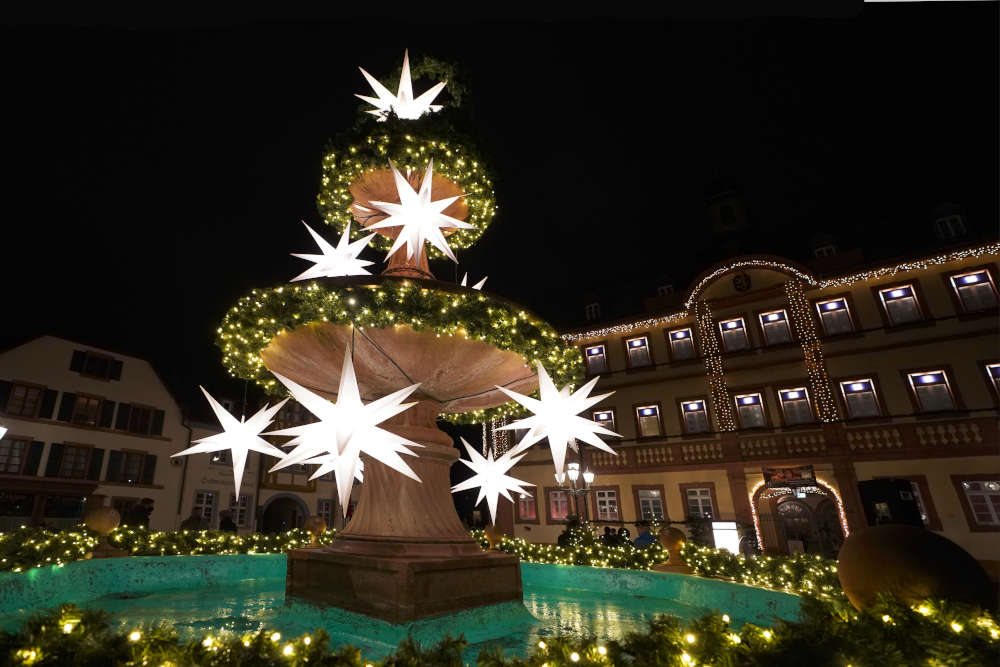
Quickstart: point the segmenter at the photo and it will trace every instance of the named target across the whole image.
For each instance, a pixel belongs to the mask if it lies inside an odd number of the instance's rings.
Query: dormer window
[[[585,355],[588,374],[595,375],[607,372],[608,368],[606,356],[606,349],[604,343],[585,347]]]
[[[790,342],[792,338],[789,326],[787,314],[785,310],[777,310],[759,314],[759,318],[766,345],[775,345]]]
[[[630,368],[634,368],[648,366],[652,364],[651,354],[649,348],[648,339],[645,335],[637,337],[626,339],[626,350]]]
[[[839,298],[816,301],[815,306],[822,328],[822,333],[827,336],[850,333],[855,329],[847,300],[843,297]]]
[[[948,278],[961,306],[963,311],[967,313],[977,312],[995,309],[998,303],[997,290],[989,270],[980,269],[974,271],[953,275]]]
[[[949,239],[962,237],[966,234],[967,228],[961,215],[952,215],[937,219],[934,223],[936,232],[941,239]]]
[[[601,308],[599,302],[595,302],[585,305],[585,319],[588,321],[599,319],[601,315]]]
[[[670,348],[671,357],[674,361],[678,361],[696,358],[696,352],[693,340],[692,330],[688,328],[667,331],[667,336]]]
[[[722,337],[723,347],[726,352],[733,352],[743,350],[749,348],[749,342],[746,331],[744,321],[742,317],[730,319],[719,322],[719,327]]]
[[[878,289],[878,294],[890,326],[896,326],[922,320],[923,316],[916,294],[914,286],[909,284]]]
[[[658,297],[664,297],[672,295],[674,292],[674,288],[672,284],[667,284],[658,286],[656,292]]]
[[[835,245],[831,244],[824,244],[826,245],[821,245],[814,248],[814,253],[815,257],[820,258],[825,257],[832,256],[837,254],[837,249]]]

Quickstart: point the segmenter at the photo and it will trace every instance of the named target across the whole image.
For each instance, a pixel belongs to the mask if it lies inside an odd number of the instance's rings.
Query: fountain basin
[[[376,660],[391,652],[408,633],[426,646],[446,635],[464,633],[470,644],[465,657],[470,662],[487,646],[500,645],[509,653],[526,657],[539,639],[561,633],[579,637],[593,634],[602,639],[620,638],[629,632],[646,630],[649,619],[666,612],[690,620],[714,609],[729,614],[736,629],[746,622],[769,626],[776,617],[796,621],[800,616],[798,596],[721,581],[670,573],[526,563],[520,565],[525,601],[496,604],[401,624],[393,624],[340,609],[315,605],[285,596],[286,557],[282,554],[138,557],[86,561],[35,569],[21,574],[0,573],[0,629],[14,631],[35,611],[71,602],[87,608],[104,608],[125,631],[141,623],[173,622],[184,639],[235,632],[239,634],[264,628],[277,630],[286,636],[296,636],[323,627],[331,636],[331,646],[350,644],[361,649],[364,656]]]

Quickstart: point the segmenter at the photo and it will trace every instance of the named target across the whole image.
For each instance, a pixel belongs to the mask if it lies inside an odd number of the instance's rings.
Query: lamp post
[[[595,475],[592,471],[588,470],[581,471],[579,462],[568,462],[566,468],[568,469],[563,473],[556,473],[554,476],[560,487],[573,497],[573,502],[574,516],[579,520],[579,499],[587,494],[590,490],[590,485],[594,482]],[[568,486],[566,483],[567,477],[569,481]]]

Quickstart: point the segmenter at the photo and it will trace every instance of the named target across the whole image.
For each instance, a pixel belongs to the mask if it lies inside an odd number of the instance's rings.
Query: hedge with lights
[[[516,555],[519,559],[527,562],[621,568],[647,570],[668,560],[668,551],[657,542],[645,547],[637,547],[630,543],[615,545],[607,545],[594,536],[592,529],[587,523],[568,528],[565,546],[531,543],[521,538],[502,537],[495,546],[497,550]]]
[[[738,555],[726,550],[697,545],[690,542],[684,542],[681,548],[681,558],[697,575],[722,578],[750,585],[787,591],[842,602],[846,600],[839,582],[836,561],[811,554],[794,554],[790,556]]]
[[[389,168],[390,160],[399,169],[425,170],[429,161],[433,159],[434,172],[455,182],[463,194],[469,213],[466,221],[475,228],[457,230],[448,236],[448,243],[453,250],[468,248],[478,240],[492,221],[497,209],[492,179],[484,161],[472,146],[468,137],[455,130],[450,113],[439,112],[429,114],[418,120],[401,120],[393,116],[382,122],[363,120],[352,130],[331,141],[326,148],[322,163],[321,187],[317,199],[318,210],[323,220],[341,232],[354,218],[349,208],[355,199],[348,188],[367,171]],[[371,243],[377,248],[388,251],[393,241],[378,234]],[[361,225],[352,224],[352,240],[368,234]],[[426,249],[429,259],[440,259],[445,255],[429,245]]]
[[[498,646],[481,651],[475,664],[485,667],[540,667],[630,665],[656,665],[686,667],[694,665],[762,666],[929,665],[937,666],[994,665],[1000,646],[1000,630],[995,617],[978,609],[929,600],[911,607],[885,596],[870,610],[859,612],[809,597],[803,599],[801,622],[778,621],[770,629],[747,623],[737,630],[726,615],[717,611],[685,624],[675,616],[659,616],[650,622],[648,631],[631,633],[620,640],[605,641],[594,638],[547,637],[538,641],[527,658],[507,657]],[[252,667],[282,665],[299,666],[380,667],[461,667],[466,640],[446,637],[436,645],[424,649],[411,639],[402,641],[396,651],[380,661],[365,659],[358,649],[345,645],[331,650],[324,630],[289,639],[271,628],[245,634],[209,635],[179,644],[177,632],[171,625],[138,626],[121,631],[112,630],[107,612],[66,605],[32,617],[17,633],[0,632],[0,659],[5,664],[43,667],[68,665],[199,665]]]
[[[108,535],[109,544],[135,556],[265,553],[281,553],[310,544],[312,537],[306,530],[294,529],[285,533],[240,535],[235,533],[212,531],[152,531],[139,527],[121,526]],[[84,558],[98,546],[99,540],[93,532],[81,526],[77,529],[59,532],[41,528],[22,528],[13,532],[0,534],[0,570],[19,572],[48,565],[61,565]],[[318,536],[319,543],[328,544],[334,540],[336,530],[329,530]]]
[[[476,290],[442,282],[372,277],[365,280],[327,280],[298,285],[253,290],[228,311],[217,331],[216,343],[222,349],[224,365],[232,375],[255,382],[272,394],[284,394],[284,388],[264,366],[260,353],[276,335],[309,323],[322,322],[366,328],[384,328],[405,324],[418,331],[431,331],[440,336],[451,336],[483,341],[498,348],[520,354],[529,366],[540,360],[558,385],[575,384],[583,375],[583,363],[578,350],[562,340],[551,326],[509,302]],[[489,419],[520,414],[524,411],[518,404],[511,402],[494,408],[441,416],[454,423],[481,423]]]

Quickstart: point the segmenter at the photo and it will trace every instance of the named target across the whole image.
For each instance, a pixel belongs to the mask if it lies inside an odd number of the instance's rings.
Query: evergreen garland
[[[363,279],[327,279],[304,284],[253,290],[228,311],[217,331],[216,345],[223,351],[223,364],[232,375],[256,382],[271,394],[284,394],[284,388],[265,367],[259,353],[277,335],[303,325],[323,322],[367,328],[386,328],[406,324],[417,331],[431,331],[440,336],[464,337],[520,354],[531,369],[524,369],[526,374],[533,373],[535,361],[541,361],[557,384],[575,384],[583,375],[583,362],[578,349],[564,342],[551,326],[511,302],[474,289],[437,281],[372,277]],[[486,420],[523,413],[523,408],[512,401],[494,408],[441,416],[454,423],[481,423]]]

